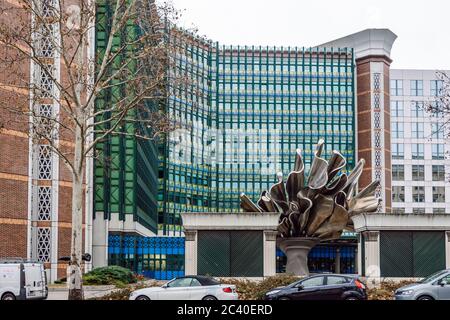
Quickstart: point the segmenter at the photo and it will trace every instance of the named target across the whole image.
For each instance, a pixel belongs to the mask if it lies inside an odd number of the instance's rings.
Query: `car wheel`
[[[345,300],[360,300],[356,297],[354,296],[348,296],[350,297],[346,297]]]
[[[134,300],[150,300],[150,298],[144,295],[141,295],[139,296]]]
[[[278,299],[279,300],[287,301],[291,300],[289,297],[283,296]]]
[[[435,300],[430,296],[424,295],[426,296],[422,296],[417,299],[418,300]]]
[[[201,300],[209,301],[213,301],[217,300],[217,298],[213,296],[207,296],[205,297]]]
[[[5,293],[1,298],[1,300],[16,300],[16,298],[14,294],[10,293]]]

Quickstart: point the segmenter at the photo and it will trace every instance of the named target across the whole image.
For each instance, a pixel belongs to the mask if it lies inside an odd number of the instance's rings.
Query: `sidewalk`
[[[87,299],[94,298],[98,298],[109,294],[115,291],[122,290],[113,285],[87,285],[83,286],[84,290],[84,298]],[[66,284],[52,284],[48,286],[49,294],[47,300],[67,300],[68,296],[68,289]],[[133,287],[142,286],[148,287],[157,286],[161,286],[168,281],[162,280],[147,279],[147,280],[136,283],[129,286]]]
[[[115,290],[119,290],[115,286],[111,285],[102,285],[98,286],[84,286],[84,291],[85,299],[100,297],[109,294]],[[47,300],[67,300],[68,296],[68,288],[64,285],[50,285],[49,288],[49,292]]]

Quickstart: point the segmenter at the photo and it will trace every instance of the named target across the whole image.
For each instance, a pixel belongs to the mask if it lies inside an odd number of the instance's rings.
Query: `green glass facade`
[[[182,236],[182,222],[180,216],[181,212],[238,212],[240,203],[239,194],[244,192],[254,200],[276,180],[276,173],[281,171],[286,176],[293,167],[295,149],[301,148],[308,172],[315,145],[321,137],[326,141],[326,154],[334,149],[340,151],[348,161],[347,170],[355,166],[355,62],[352,48],[289,48],[222,46],[217,43],[194,37],[186,32],[177,30],[167,37],[175,51],[173,55],[174,65],[167,70],[169,95],[163,106],[177,125],[177,129],[158,143],[129,136],[135,131],[146,132],[135,122],[122,124],[119,128],[124,134],[112,135],[97,145],[95,165],[95,215],[102,214],[105,219],[117,218],[122,221],[131,215],[133,219],[159,237],[146,238],[136,234],[110,233],[108,255],[110,264],[116,263],[153,277],[164,279],[184,273],[183,266],[168,262],[178,260],[184,252],[184,243],[176,241]],[[107,3],[99,1],[97,5],[96,44],[96,57],[101,57],[105,48],[106,35],[110,32],[107,22],[112,13]],[[119,86],[101,93],[96,100],[97,110],[106,108],[127,95],[128,88]],[[133,24],[127,24],[127,29],[114,37],[114,46],[121,46],[122,41],[140,32]],[[113,68],[127,58],[125,52],[116,58]],[[143,107],[153,110],[156,104],[146,101]],[[112,124],[105,122],[100,129],[107,129]],[[135,112],[129,117],[138,117]]]
[[[95,172],[95,212],[108,219],[116,213],[121,221],[128,215],[155,234],[175,236],[182,235],[180,212],[230,212],[239,210],[239,193],[244,192],[254,200],[275,181],[276,173],[280,171],[286,175],[293,168],[294,154],[297,148],[302,149],[307,170],[312,158],[313,148],[320,138],[325,139],[328,154],[335,148],[347,158],[349,169],[355,165],[355,112],[354,57],[352,48],[297,48],[221,46],[217,43],[194,37],[183,31],[175,31],[167,37],[176,49],[173,55],[175,63],[167,72],[169,95],[164,107],[179,127],[159,143],[134,138],[130,135],[136,130],[137,123],[125,123],[118,128],[125,134],[112,135],[98,144]],[[112,13],[107,3],[99,1],[97,5],[96,42],[97,57],[101,57],[109,31],[107,22]],[[101,109],[118,101],[127,94],[128,89],[118,86],[99,95],[96,100],[96,108]],[[130,22],[125,31],[114,36],[114,46],[120,47],[123,40],[130,39],[140,31]],[[119,66],[127,54],[125,50],[111,67]],[[152,103],[146,102],[147,108],[153,108]],[[110,124],[105,123],[101,129],[107,129]],[[146,128],[138,128],[145,132]]]
[[[120,220],[125,220],[125,215],[132,215],[132,219],[153,232],[157,233],[157,215],[158,151],[156,143],[150,140],[137,139],[133,136],[135,132],[139,132],[143,135],[152,135],[148,128],[140,123],[134,121],[120,123],[115,132],[99,142],[96,147],[95,168],[95,185],[94,214],[103,214],[105,219],[110,219],[112,214],[118,214]],[[110,2],[105,0],[96,2],[96,58],[100,60],[104,54],[106,47],[107,36],[110,32],[109,22],[113,14],[113,7]],[[133,89],[122,84],[122,79],[115,77],[108,90],[102,90],[101,94],[97,95],[95,103],[96,110],[106,110],[126,97],[130,100],[133,96]],[[115,34],[112,45],[112,53],[122,48],[141,31],[133,21],[129,21],[120,33]],[[127,45],[127,50],[122,50],[110,65],[106,77],[115,73],[125,61],[132,72],[136,67],[134,62],[130,62],[133,48]],[[112,113],[103,113],[95,121],[102,124],[95,128],[100,132],[106,131],[116,123],[101,121],[112,117]],[[151,101],[145,101],[142,109],[131,109],[127,117],[134,118],[139,117],[140,110],[154,110],[155,104]]]
[[[159,146],[158,225],[160,235],[181,235],[180,212],[230,212],[239,210],[239,193],[244,192],[256,201],[261,190],[266,190],[275,180],[276,173],[282,171],[286,175],[293,168],[294,154],[297,148],[302,149],[307,169],[311,161],[315,144],[322,137],[326,142],[326,153],[337,149],[348,159],[348,170],[355,165],[355,124],[354,62],[353,49],[246,47],[221,46],[217,44],[183,35],[170,38],[178,47],[173,75],[187,77],[190,82],[169,84],[172,93],[167,104],[168,111],[179,124],[179,129],[171,133],[165,144]]]

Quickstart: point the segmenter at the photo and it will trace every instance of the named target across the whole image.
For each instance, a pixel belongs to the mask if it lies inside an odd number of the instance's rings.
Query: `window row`
[[[419,203],[425,202],[425,186],[412,186],[412,201]],[[392,186],[392,202],[405,202],[405,186]],[[432,187],[432,202],[440,203],[445,202],[445,187]]]
[[[392,213],[395,214],[403,214],[406,212],[405,208],[401,207],[397,207],[399,208],[392,208]],[[444,214],[446,213],[446,209],[444,208],[433,208],[432,211],[433,214]],[[425,214],[426,212],[425,208],[413,208],[412,211],[413,214]]]
[[[396,117],[404,117],[405,115],[405,110],[404,101],[400,100],[391,100],[390,105],[391,112],[391,116]],[[413,117],[424,117],[425,113],[425,107],[424,102],[418,101],[411,101],[410,108],[410,116]]]
[[[400,164],[392,164],[392,181],[405,181],[405,166]],[[412,165],[411,171],[412,175],[412,181],[425,181],[425,165]],[[432,165],[432,181],[445,181],[445,169],[444,165]]]
[[[390,83],[390,94],[394,96],[404,96],[404,91],[403,80],[393,79]],[[423,87],[423,80],[410,80],[410,96],[424,96]],[[443,85],[443,80],[430,80],[430,96],[438,96],[442,93]]]
[[[428,154],[425,158],[424,148],[424,144],[411,144],[411,158],[418,160],[428,159],[437,160],[444,160],[445,156],[444,145],[442,144],[431,144],[432,150],[431,158]],[[405,144],[393,143],[391,146],[392,159],[405,159],[404,145]]]
[[[431,134],[425,134],[425,124],[421,122],[411,122],[411,128],[410,137],[418,139],[425,138],[429,138],[429,137],[437,139],[444,139],[444,128],[443,124],[437,123],[431,123]],[[393,138],[404,138],[405,136],[405,124],[402,122],[391,122],[391,132]],[[408,138],[408,133],[406,135]]]

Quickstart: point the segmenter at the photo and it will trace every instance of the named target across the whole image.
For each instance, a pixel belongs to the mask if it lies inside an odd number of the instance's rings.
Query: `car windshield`
[[[192,279],[193,278],[189,277],[177,278],[167,283],[166,287],[187,287],[191,286]]]
[[[420,281],[418,282],[421,283],[426,283],[431,282],[435,280],[447,272],[447,271],[443,270],[445,271],[439,271],[427,277]]]

